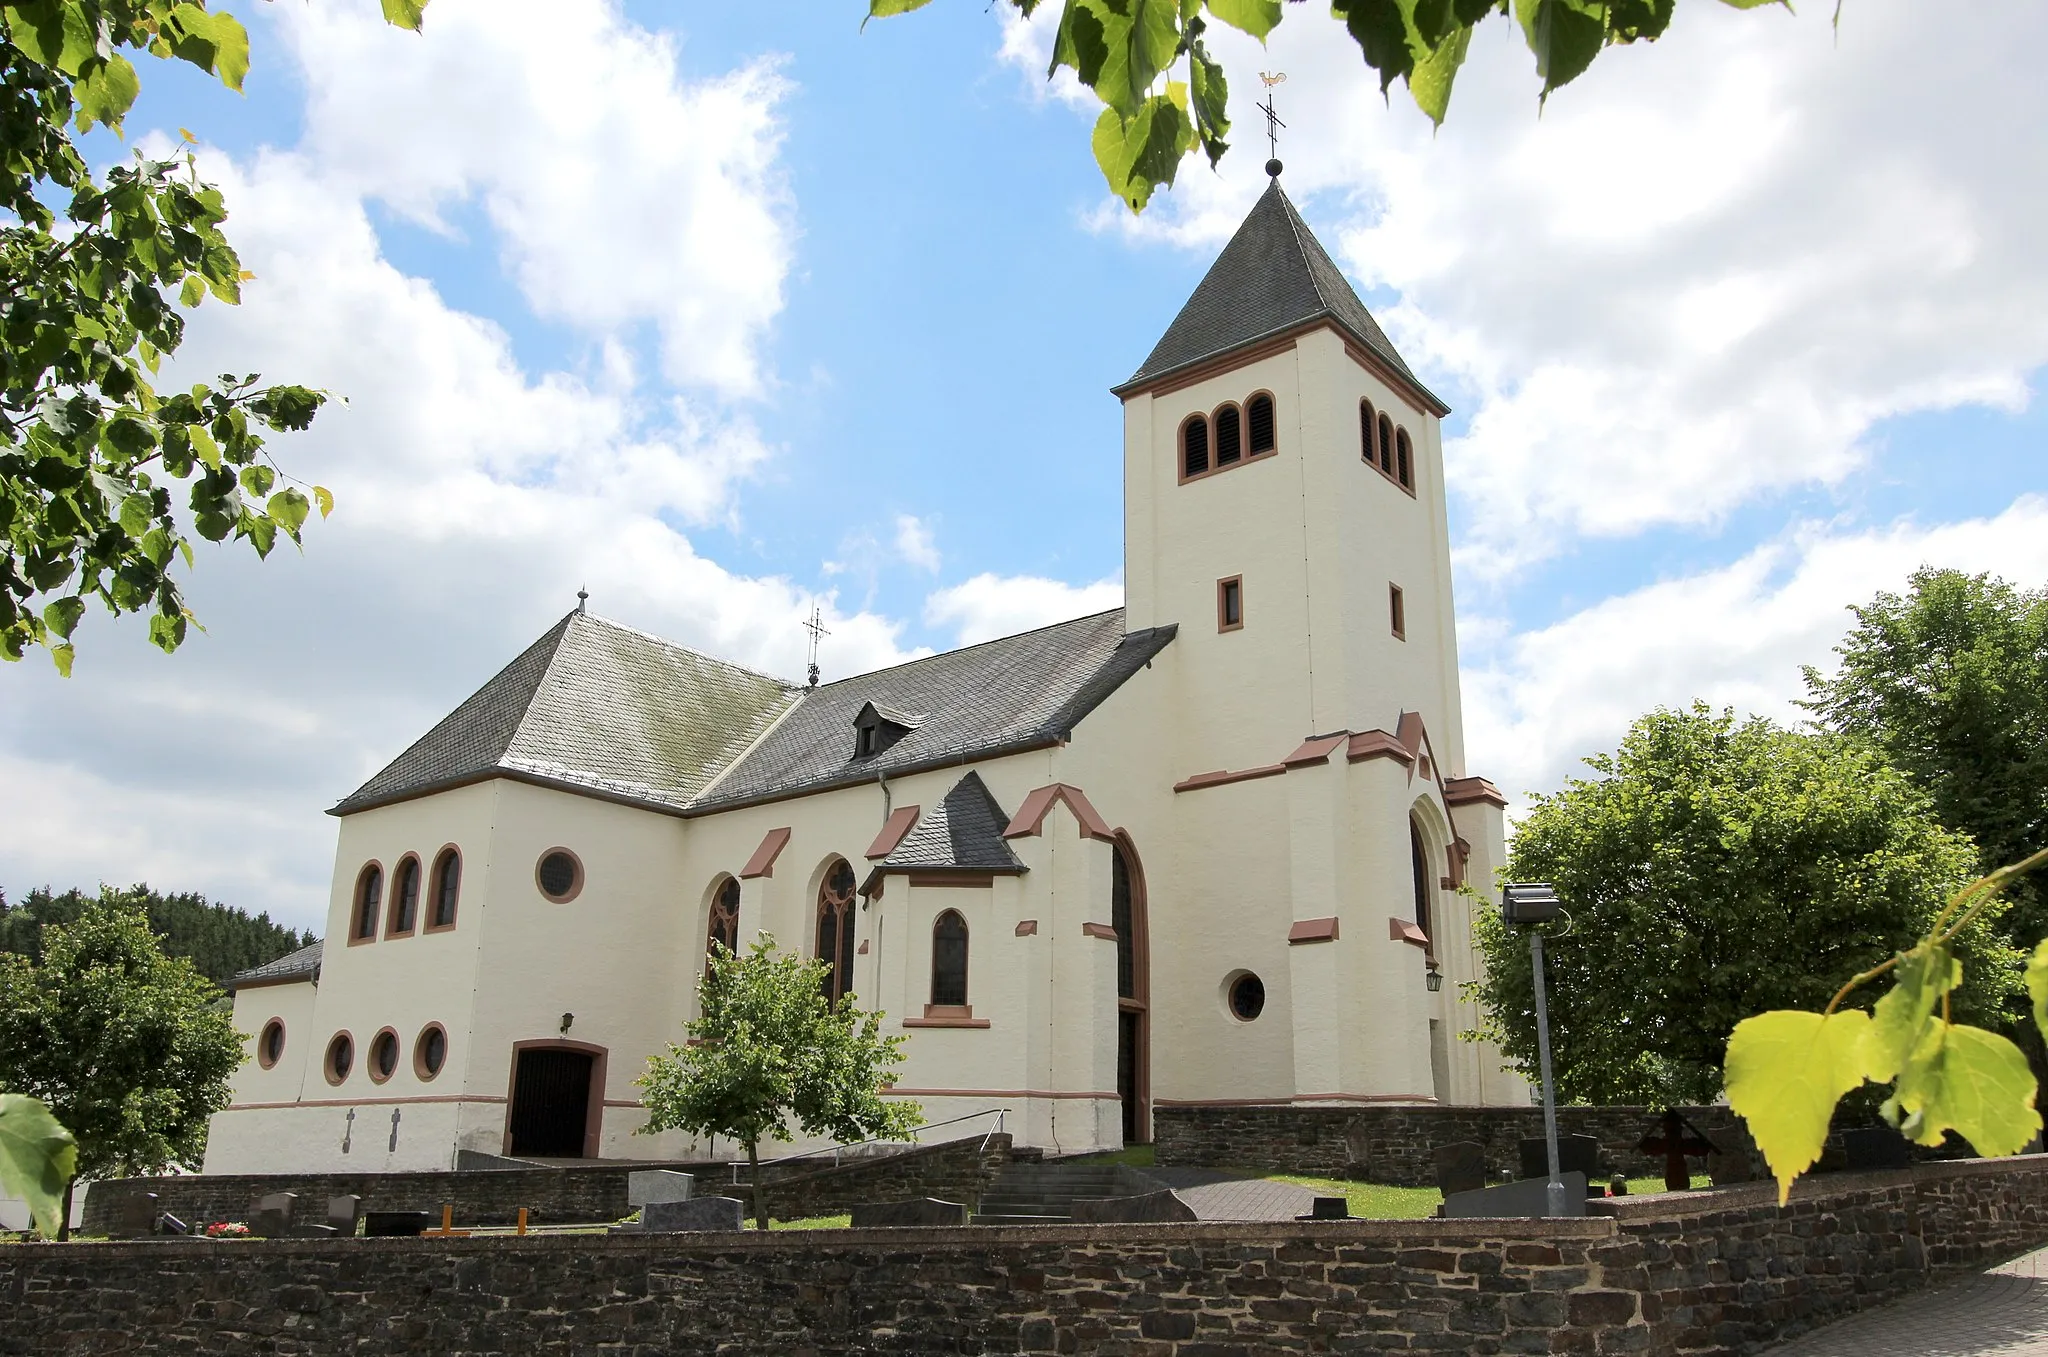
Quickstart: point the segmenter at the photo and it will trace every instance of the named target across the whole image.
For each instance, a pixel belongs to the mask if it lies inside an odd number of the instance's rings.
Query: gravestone
[[[1547,1178],[1534,1178],[1494,1187],[1459,1193],[1446,1197],[1441,1214],[1447,1218],[1490,1218],[1543,1217],[1548,1214]],[[1565,1189],[1564,1216],[1582,1216],[1586,1214],[1586,1178],[1579,1172],[1561,1173]]]
[[[738,1231],[744,1229],[744,1203],[734,1198],[711,1196],[677,1201],[653,1201],[642,1208],[640,1230],[649,1233],[669,1233],[703,1231]]]
[[[110,1231],[111,1237],[125,1239],[142,1237],[155,1233],[159,1214],[157,1193],[129,1193],[122,1196],[116,1216]]]
[[[694,1194],[694,1179],[691,1174],[666,1170],[641,1170],[628,1173],[627,1203],[632,1207],[644,1207],[652,1203],[690,1200]]]
[[[350,1194],[328,1198],[325,1222],[337,1236],[355,1237],[361,1213],[360,1209],[361,1197]]]
[[[1312,1209],[1310,1213],[1297,1216],[1296,1220],[1346,1220],[1350,1218],[1347,1198],[1336,1196],[1317,1196],[1312,1199]]]
[[[1888,1125],[1845,1129],[1840,1136],[1848,1171],[1874,1171],[1910,1167],[1912,1161],[1909,1143],[1900,1132]]]
[[[1438,1188],[1446,1198],[1455,1193],[1483,1189],[1487,1184],[1487,1166],[1484,1146],[1477,1142],[1461,1141],[1437,1147],[1433,1153]]]
[[[1193,1222],[1200,1218],[1193,1208],[1173,1190],[1161,1190],[1137,1195],[1100,1199],[1075,1199],[1070,1206],[1071,1219],[1078,1223],[1134,1223]]]
[[[363,1215],[365,1237],[397,1237],[418,1236],[431,1226],[432,1220],[430,1213],[425,1211],[370,1211]]]
[[[1590,1181],[1600,1179],[1599,1162],[1602,1148],[1597,1138],[1587,1135],[1561,1135],[1558,1139],[1560,1173],[1576,1173]],[[1546,1140],[1542,1137],[1520,1139],[1519,1146],[1522,1180],[1547,1179],[1548,1171]]]
[[[271,1193],[258,1198],[251,1205],[247,1224],[252,1234],[262,1238],[279,1239],[291,1235],[297,1196],[294,1192]]]
[[[853,1228],[966,1226],[969,1212],[965,1205],[927,1197],[884,1203],[857,1204],[852,1207],[850,1224]]]

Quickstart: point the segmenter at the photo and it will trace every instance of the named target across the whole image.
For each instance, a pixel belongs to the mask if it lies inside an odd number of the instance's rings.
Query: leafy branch
[[[1222,66],[1209,55],[1202,39],[1212,21],[1237,29],[1263,42],[1282,20],[1281,0],[1064,0],[1047,78],[1066,68],[1106,106],[1090,137],[1095,157],[1112,191],[1137,213],[1157,188],[1172,185],[1180,162],[1200,148],[1213,167],[1226,151],[1228,86]],[[1385,94],[1398,79],[1434,125],[1445,121],[1455,79],[1470,49],[1473,29],[1491,16],[1513,17],[1535,58],[1540,101],[1584,72],[1604,48],[1662,37],[1671,20],[1676,0],[1331,0],[1331,14],[1355,43]],[[869,19],[921,10],[931,0],[869,0]],[[1047,0],[1007,0],[1027,20]],[[1720,0],[1730,7],[1747,10],[1790,0]],[[1186,57],[1185,79],[1168,75]]]
[[[1744,1117],[1780,1184],[1780,1202],[1787,1200],[1792,1183],[1819,1158],[1837,1102],[1866,1082],[1893,1085],[1880,1111],[1888,1122],[1917,1144],[1938,1146],[1953,1129],[1985,1156],[2017,1154],[2042,1127],[2035,1078],[2020,1048],[2004,1036],[1950,1020],[1950,994],[1962,983],[1963,967],[1949,946],[2015,879],[2048,862],[2047,848],[1957,890],[1917,945],[1849,979],[1821,1013],[1779,1009],[1746,1019],[1730,1034],[1726,1059],[1726,1090],[1730,1106]],[[2048,938],[2037,946],[2024,972],[2035,1021],[2048,1038]],[[1895,983],[1868,1012],[1840,1007],[1855,990],[1891,972]]]

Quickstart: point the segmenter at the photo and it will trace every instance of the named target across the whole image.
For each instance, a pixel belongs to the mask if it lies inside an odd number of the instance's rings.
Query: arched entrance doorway
[[[1126,1144],[1150,1143],[1149,1092],[1149,978],[1146,895],[1142,869],[1128,835],[1119,831],[1113,844],[1111,923],[1117,938],[1117,1088],[1122,1110],[1122,1137]]]
[[[517,1157],[562,1158],[597,1158],[607,1054],[603,1047],[559,1040],[515,1043],[504,1153]]]

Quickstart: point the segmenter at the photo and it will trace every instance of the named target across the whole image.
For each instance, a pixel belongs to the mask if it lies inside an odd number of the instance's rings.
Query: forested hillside
[[[216,983],[224,983],[228,977],[313,943],[316,938],[273,923],[264,912],[253,916],[231,906],[214,903],[195,893],[162,895],[143,883],[122,890],[103,886],[96,897],[75,889],[56,895],[46,888],[32,890],[21,903],[10,903],[0,892],[0,952],[24,954],[40,962],[42,927],[70,923],[95,899],[141,908],[167,954],[190,958],[201,972]]]

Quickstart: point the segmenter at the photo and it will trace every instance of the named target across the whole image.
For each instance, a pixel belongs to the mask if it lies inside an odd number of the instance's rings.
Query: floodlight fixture
[[[1503,921],[1511,925],[1544,923],[1554,919],[1562,910],[1561,903],[1552,885],[1544,882],[1506,884],[1503,889],[1502,912]]]

